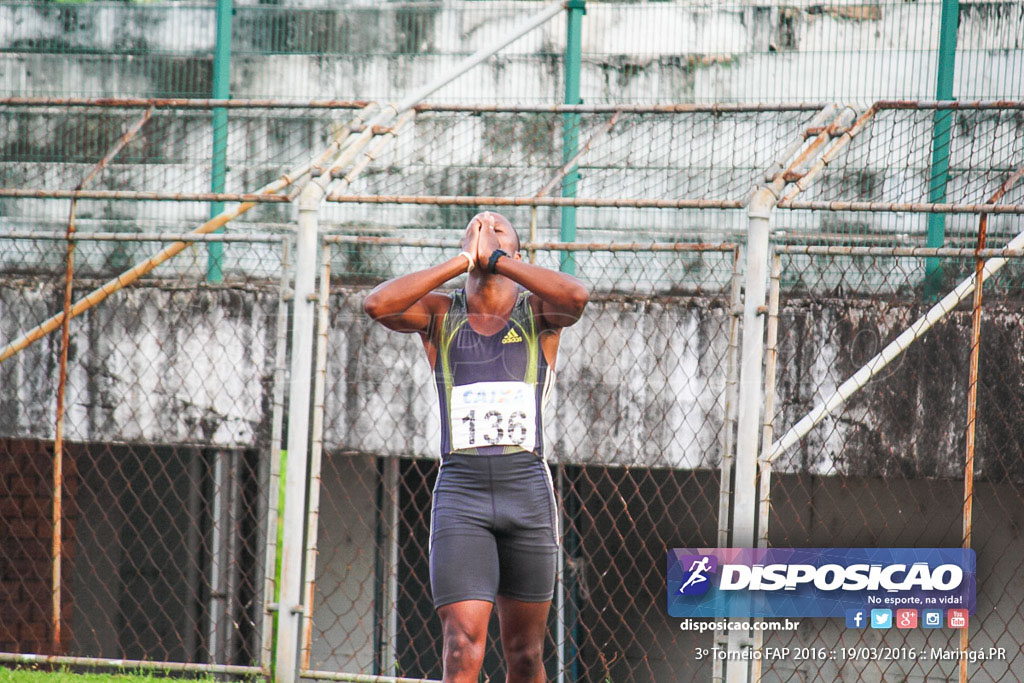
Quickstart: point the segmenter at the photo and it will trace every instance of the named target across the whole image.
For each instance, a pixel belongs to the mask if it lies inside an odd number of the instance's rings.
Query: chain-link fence
[[[894,297],[887,283],[919,273],[924,256],[889,248],[865,248],[853,254],[795,246],[780,249],[777,276],[783,287],[778,309],[777,376],[772,390],[776,407],[773,420],[777,439],[817,406],[826,404],[862,368],[873,367],[872,378],[789,449],[774,448],[770,486],[763,489],[770,512],[765,524],[767,545],[789,547],[957,547],[965,542],[977,552],[977,608],[967,631],[921,628],[886,631],[844,629],[839,621],[813,620],[796,633],[773,633],[764,644],[819,649],[840,655],[817,660],[764,662],[764,680],[833,680],[853,674],[859,680],[952,680],[963,666],[970,680],[1017,680],[1021,669],[1022,599],[1015,574],[1022,560],[1017,528],[1024,506],[1021,490],[1022,434],[1016,419],[1022,403],[1020,294],[1019,257],[986,280],[980,307],[950,306],[944,319],[934,313],[941,304],[904,293]],[[942,259],[948,275],[973,278],[976,259],[947,257]],[[900,340],[930,312],[938,322],[913,343]],[[964,648],[989,654],[989,660],[961,660],[944,654]],[[824,265],[840,279],[821,287],[820,268]],[[880,355],[892,359],[883,367],[876,361]]]
[[[0,370],[3,393],[2,459],[4,476],[0,478],[2,566],[3,651],[247,666],[258,663],[265,595],[266,520],[274,396],[280,402],[282,343],[282,277],[291,274],[286,261],[286,235],[253,235],[240,240],[218,235],[208,239],[233,255],[220,284],[206,283],[206,246],[194,243],[171,269],[142,278],[110,295],[105,303],[70,320],[66,362],[61,362],[61,336],[52,334],[7,359]],[[63,237],[45,233],[6,232],[0,236],[0,317],[5,345],[61,309],[66,277]],[[128,235],[79,233],[76,242],[77,267],[70,285],[74,301],[104,285],[142,254],[160,250],[170,239]],[[63,453],[55,458],[53,444],[58,401],[62,407]]]
[[[218,43],[217,2],[48,2],[41,0],[6,0],[0,4],[0,95],[211,97],[218,50],[229,70],[232,97],[393,99],[409,91],[427,73],[445,71],[462,58],[507,33],[541,4],[533,0],[390,2],[236,1],[226,17],[231,24]],[[1000,3],[884,0],[826,5],[808,0],[611,2],[590,0],[581,23],[581,57],[577,73],[581,96],[585,102],[736,102],[829,100],[867,102],[883,98],[997,99],[1015,96],[1024,90],[1024,65],[1019,37],[1024,31],[1024,10],[1018,1]],[[470,78],[454,84],[438,95],[444,100],[542,102],[565,87],[566,20],[560,17]]]
[[[663,681],[670,673],[674,644],[662,606],[664,549],[683,543],[716,543],[720,475],[725,445],[730,348],[735,383],[735,248],[665,243],[622,250],[591,245],[577,252],[577,275],[591,288],[592,298],[583,321],[563,333],[547,432],[548,460],[558,493],[563,534],[556,603],[545,651],[545,666],[550,679],[599,680],[607,671]],[[395,240],[331,239],[332,282],[326,372],[331,391],[326,404],[319,542],[310,667],[319,670],[374,670],[380,673],[441,677],[438,624],[431,605],[427,564],[427,536],[440,430],[432,374],[416,337],[395,335],[372,323],[360,309],[365,290],[343,284],[386,268],[406,273],[425,261],[440,261],[457,248],[457,241],[429,248]],[[501,677],[500,650],[492,639],[486,660],[487,677]],[[557,269],[557,252],[537,250],[537,264]],[[627,273],[634,286],[621,287]]]
[[[734,482],[743,332],[761,344],[756,320],[769,318],[767,416],[774,430],[761,448],[765,538],[775,546],[960,546],[972,336],[967,300],[942,305],[944,293],[976,270],[972,252],[926,250],[929,243],[1016,249],[1023,160],[1021,104],[948,105],[892,102],[858,110],[839,106],[600,107],[422,105],[389,119],[369,108],[244,102],[229,105],[224,193],[210,193],[215,132],[208,103],[91,103],[89,108],[34,102],[0,107],[4,156],[0,245],[1,518],[3,651],[157,660],[221,671],[268,674],[276,658],[293,622],[299,668],[329,675],[440,676],[439,626],[428,595],[426,543],[440,429],[428,365],[417,339],[374,326],[360,308],[370,286],[450,257],[468,217],[481,207],[500,207],[520,230],[525,259],[576,272],[592,293],[585,317],[563,334],[547,437],[562,531],[558,578],[544,658],[551,679],[637,681],[711,677],[721,671],[691,653],[714,636],[683,632],[665,613],[664,557],[671,547],[726,547],[740,482]],[[968,632],[971,645],[1005,647],[1014,655],[998,663],[972,663],[972,675],[1012,678],[1019,662],[1022,597],[1011,576],[1019,515],[1020,270],[1016,256],[986,283],[980,327],[972,546],[979,552],[979,607]],[[792,428],[933,305],[949,314],[815,428],[792,436]],[[807,620],[795,634],[774,634],[761,644],[953,646],[949,631],[852,635],[831,621]],[[867,662],[852,656],[842,663],[763,665],[765,678],[949,676],[955,664]],[[748,204],[773,191],[771,219],[781,306],[760,308],[753,282],[739,284],[756,256]],[[484,664],[488,678],[499,678],[503,667],[493,638]],[[200,234],[227,225],[227,234],[170,235],[201,224]],[[209,201],[233,202],[212,222]],[[69,311],[68,343],[58,334]]]
[[[211,202],[248,200],[262,203],[237,223],[258,230],[289,227],[294,218],[287,193],[256,197],[258,191],[309,161],[335,138],[361,123],[370,112],[360,103],[305,104],[270,106],[266,103],[225,102],[226,107],[213,110],[207,103],[134,100],[120,104],[89,101],[75,105],[66,100],[38,100],[0,107],[0,139],[4,152],[0,170],[0,202],[8,229],[65,231],[69,213],[63,202],[17,202],[16,198],[49,197],[70,198],[77,189],[76,229],[94,232],[123,231],[180,232],[183,225],[199,224],[211,217]],[[98,162],[113,153],[102,165]]]
[[[466,56],[508,34],[542,7],[540,2],[486,2],[344,3],[302,2],[266,3],[246,0],[227,4],[227,30],[218,37],[218,7],[226,4],[218,1],[122,3],[100,2],[73,3],[26,0],[6,0],[0,7],[0,95],[130,97],[211,97],[219,52],[230,75],[230,94],[237,98],[368,98],[387,100],[405,95],[424,75],[448,71]],[[556,92],[562,79],[562,55],[565,43],[565,19],[560,18],[518,43],[515,51],[496,60],[493,69],[449,87],[441,97],[467,99],[493,90],[493,78],[506,78],[524,88],[540,74],[548,84],[547,92]]]

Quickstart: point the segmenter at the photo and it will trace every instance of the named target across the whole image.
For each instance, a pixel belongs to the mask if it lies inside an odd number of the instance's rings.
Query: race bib
[[[471,448],[490,446],[517,446],[527,451],[533,451],[536,443],[536,407],[534,386],[524,382],[481,382],[453,387],[451,392],[450,411],[452,449],[456,451]]]

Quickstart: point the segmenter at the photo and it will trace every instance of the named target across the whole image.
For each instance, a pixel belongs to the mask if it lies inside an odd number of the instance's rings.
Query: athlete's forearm
[[[575,321],[579,319],[589,299],[589,293],[586,287],[576,278],[570,275],[506,257],[497,259],[496,272],[511,279],[524,287],[540,298],[546,304],[560,313],[570,317]]]
[[[389,280],[375,287],[367,297],[363,305],[365,312],[375,319],[400,314],[406,311],[430,292],[452,279],[466,272],[468,265],[467,259],[460,254],[441,264]]]

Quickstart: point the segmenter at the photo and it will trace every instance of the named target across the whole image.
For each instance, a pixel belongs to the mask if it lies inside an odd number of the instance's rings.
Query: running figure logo
[[[714,555],[695,555],[680,558],[680,565],[685,568],[688,573],[679,589],[679,594],[690,596],[702,595],[707,592],[711,584],[709,574],[714,574],[717,570],[718,560]]]

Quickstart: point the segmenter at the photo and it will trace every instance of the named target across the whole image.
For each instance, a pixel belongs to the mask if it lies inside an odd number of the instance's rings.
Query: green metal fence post
[[[567,37],[565,59],[565,90],[564,103],[569,104],[580,104],[581,36],[582,17],[585,12],[585,0],[570,0],[567,4]],[[563,163],[567,163],[577,154],[580,115],[575,113],[563,114]],[[576,241],[576,207],[567,206],[561,208],[560,237],[563,242]],[[579,178],[578,166],[574,166],[563,179],[562,188],[562,197],[575,197]],[[575,258],[573,252],[566,251],[561,253],[561,271],[575,275]]]
[[[230,74],[232,11],[232,0],[217,0],[216,9],[216,43],[213,67],[213,87],[212,98],[217,99],[228,99],[230,95]],[[211,179],[211,191],[217,193],[225,192],[228,116],[225,108],[215,108],[213,112],[213,141]],[[207,278],[209,282],[218,283],[223,279],[222,269],[223,243],[209,243],[208,248]],[[211,219],[224,211],[224,202],[211,202],[210,209]]]
[[[564,641],[567,647],[561,662],[565,668],[558,673],[557,681],[561,683],[579,681],[579,628],[581,599],[576,560],[580,554],[581,542],[578,524],[579,500],[575,485],[571,485],[564,501],[567,518],[564,542],[564,557],[571,558],[573,563],[567,572],[563,566],[562,576],[565,583],[564,626],[568,632]],[[569,0],[566,5],[567,20],[564,103],[569,104],[581,104],[580,89],[582,18],[586,11],[586,0]],[[577,154],[580,117],[577,113],[563,114],[563,163],[567,163]],[[575,242],[577,223],[576,207],[567,206],[561,208],[560,239],[564,242]],[[562,181],[562,197],[576,197],[579,177],[578,166],[573,165]],[[563,251],[560,258],[560,270],[570,274],[576,274],[575,252]]]
[[[936,100],[952,100],[959,13],[959,0],[942,0],[936,95]],[[933,117],[934,127],[931,170],[929,186],[929,201],[935,203],[946,202],[946,189],[948,178],[952,116],[954,112],[938,110]],[[927,258],[924,294],[926,299],[934,299],[941,290],[942,270],[939,257]],[[945,214],[929,213],[927,247],[943,247],[945,237]]]

